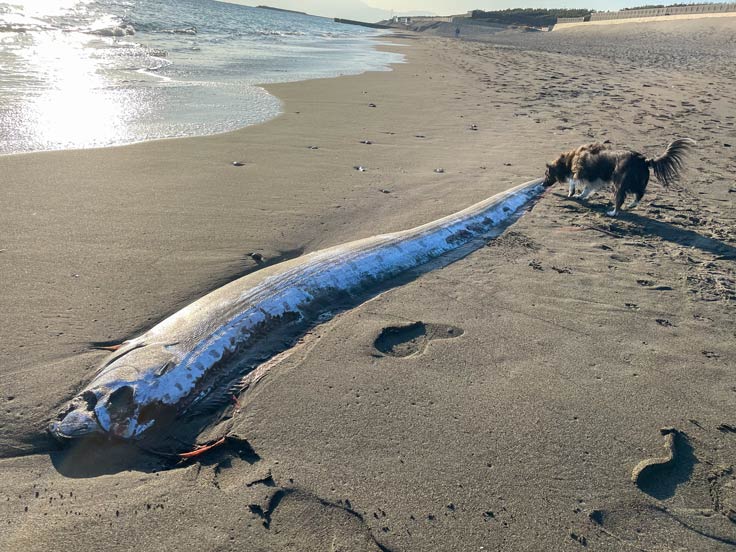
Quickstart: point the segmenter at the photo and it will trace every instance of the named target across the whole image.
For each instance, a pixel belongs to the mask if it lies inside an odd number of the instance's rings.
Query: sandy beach
[[[397,33],[388,47],[407,56],[393,71],[267,86],[283,102],[284,114],[265,124],[210,137],[158,141],[114,148],[1,156],[3,192],[0,222],[0,474],[1,550],[419,550],[732,550],[736,545],[736,206],[736,105],[733,19],[710,19],[494,35],[485,43]],[[543,174],[544,164],[562,150],[596,139],[654,155],[683,135],[698,141],[679,185],[666,189],[654,181],[639,208],[614,220],[604,216],[610,194],[597,195],[587,206],[567,198],[562,186],[555,187],[506,234],[465,259],[393,289],[315,329],[299,349],[242,398],[229,443],[191,463],[172,464],[116,446],[62,448],[45,433],[49,418],[83,385],[106,354],[92,345],[118,342],[142,332],[205,293],[261,266],[250,254],[259,252],[266,264],[355,239],[423,224]],[[400,347],[380,351],[375,342],[387,327],[407,335]],[[439,339],[433,328],[454,327],[453,338]],[[631,473],[648,459],[635,484]]]

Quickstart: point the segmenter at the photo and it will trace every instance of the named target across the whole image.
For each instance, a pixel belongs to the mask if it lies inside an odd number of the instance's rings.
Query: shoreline
[[[0,548],[42,551],[66,545],[80,549],[139,550],[202,548],[224,550],[342,549],[354,551],[591,549],[616,552],[623,547],[719,551],[736,538],[735,420],[736,251],[732,145],[736,143],[736,69],[719,61],[728,57],[735,30],[716,18],[605,31],[577,29],[568,35],[500,35],[485,43],[404,35],[406,62],[389,71],[271,86],[286,108],[277,119],[230,133],[109,148],[0,157],[4,188],[0,235],[0,309],[5,323],[0,326],[0,469],[5,477]],[[371,299],[317,327],[291,353],[273,360],[268,375],[234,402],[228,442],[187,463],[176,463],[108,441],[61,448],[44,433],[48,420],[89,378],[107,353],[90,348],[93,343],[116,343],[246,271],[258,269],[257,252],[266,263],[377,234],[416,227],[542,175],[544,163],[572,146],[598,140],[657,156],[675,136],[698,140],[679,184],[666,189],[652,181],[639,209],[608,219],[608,192],[583,203],[565,198],[566,188],[554,187],[499,238],[457,262]],[[656,468],[667,442],[673,471]],[[642,461],[651,467],[631,481]]]
[[[268,90],[269,86],[279,84],[291,84],[313,80],[332,79],[337,79],[347,76],[358,76],[366,73],[379,72],[391,72],[394,65],[405,63],[400,51],[388,49],[387,51],[401,58],[394,61],[385,60],[379,63],[376,59],[362,64],[368,68],[356,68],[338,75],[312,76],[305,78],[299,78],[298,72],[285,80],[279,80],[275,82],[267,82],[245,83],[246,87],[261,90],[279,103],[279,111],[264,120],[244,124],[235,128],[202,134],[192,134],[151,138],[146,138],[134,141],[80,147],[32,150],[28,151],[12,151],[0,153],[0,157],[16,155],[33,154],[41,154],[51,152],[82,151],[131,146],[159,141],[196,138],[203,138],[236,132],[252,126],[262,125],[280,116],[283,112],[283,102]],[[354,37],[354,41],[361,38],[365,43],[359,51],[380,52],[384,37],[391,36],[391,33],[384,33],[379,35]],[[166,82],[180,82],[175,79],[143,69],[137,69],[136,71]],[[375,65],[381,65],[377,69]]]

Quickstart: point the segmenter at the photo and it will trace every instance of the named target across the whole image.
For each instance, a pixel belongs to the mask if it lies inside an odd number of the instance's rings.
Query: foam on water
[[[168,137],[203,135],[228,131],[266,120],[278,114],[281,103],[256,85],[358,73],[368,70],[385,70],[402,57],[373,49],[375,31],[337,24],[328,19],[252,8],[210,0],[11,0],[0,5],[0,153],[107,146]]]

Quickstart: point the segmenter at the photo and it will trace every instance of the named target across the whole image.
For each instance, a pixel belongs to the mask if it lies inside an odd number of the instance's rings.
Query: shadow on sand
[[[679,485],[688,481],[698,460],[693,453],[693,449],[686,435],[678,431],[674,437],[673,459],[671,463],[651,466],[648,470],[642,472],[641,476],[637,483],[640,490],[658,500],[665,500],[673,497]]]
[[[618,238],[637,236],[653,236],[684,247],[691,247],[716,256],[720,260],[736,260],[736,247],[722,241],[702,235],[696,231],[687,229],[675,224],[650,218],[631,211],[624,210],[620,212],[616,218],[606,216],[607,224],[602,224],[596,229]],[[589,211],[604,214],[612,207],[607,203],[587,203],[573,198],[572,203],[562,203],[561,207],[568,212],[583,213]],[[558,193],[554,196],[564,200],[570,200],[566,196]]]
[[[184,467],[195,461],[203,465],[217,465],[224,468],[228,467],[233,458],[239,458],[252,465],[261,459],[246,440],[235,437],[227,437],[223,444],[192,459],[183,458],[176,454],[158,453],[133,444],[102,439],[72,440],[68,445],[49,454],[52,464],[61,475],[71,478],[90,478],[130,471],[152,473]]]
[[[696,231],[686,229],[670,223],[656,220],[631,212],[621,212],[621,220],[634,224],[641,230],[641,234],[656,236],[666,241],[686,247],[691,247],[715,255],[724,260],[736,260],[736,247],[730,245],[719,240],[704,236]]]

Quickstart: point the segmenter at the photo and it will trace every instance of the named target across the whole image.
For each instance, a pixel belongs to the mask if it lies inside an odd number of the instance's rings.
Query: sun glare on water
[[[28,16],[54,16],[66,13],[71,9],[79,5],[83,5],[90,2],[83,0],[14,0],[11,2],[14,7],[18,7],[21,12]]]
[[[100,19],[87,17],[77,24],[77,14],[86,13],[89,2],[74,0],[14,0],[9,20],[15,24],[15,32],[22,24],[26,30],[14,33],[0,33],[6,41],[12,41],[13,47],[6,50],[7,61],[23,79],[24,92],[6,100],[16,114],[17,135],[25,142],[19,149],[30,150],[103,146],[118,142],[128,134],[127,124],[137,102],[130,101],[130,90],[111,86],[109,55],[115,39],[98,35],[93,31],[103,25],[116,25],[113,20],[104,17]],[[65,21],[63,26],[58,25],[59,17]],[[118,49],[126,45],[121,43]]]
[[[63,36],[56,33],[50,33],[38,37],[34,47],[26,52],[28,63],[37,64],[37,71],[44,73],[48,84],[38,95],[29,99],[24,108],[25,119],[34,140],[41,144],[56,144],[66,147],[83,147],[93,143],[104,144],[112,142],[120,131],[119,124],[123,107],[116,97],[105,91],[105,79],[100,75],[97,61],[70,36]]]

